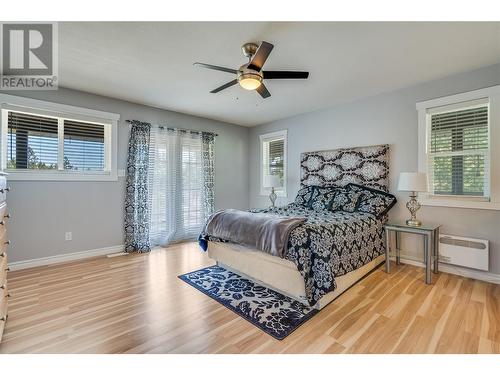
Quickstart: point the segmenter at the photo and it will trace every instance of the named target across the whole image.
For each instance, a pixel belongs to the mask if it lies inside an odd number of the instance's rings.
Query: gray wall
[[[402,220],[409,216],[404,204],[408,196],[396,192],[397,178],[401,171],[416,171],[418,167],[417,156],[417,115],[415,104],[420,101],[500,84],[500,64],[408,88],[311,113],[289,118],[252,128],[250,132],[250,207],[268,205],[268,198],[259,195],[259,134],[288,128],[288,198],[280,198],[281,203],[293,200],[299,186],[299,160],[301,152],[387,143],[391,145],[390,182],[390,190],[397,195],[399,202],[391,212],[391,219]],[[443,233],[489,239],[490,243],[490,272],[500,274],[500,211],[433,207],[427,207],[420,209],[419,216],[422,220],[443,223]],[[421,246],[412,236],[406,236],[401,247],[408,252],[413,252]]]
[[[8,182],[12,189],[8,196],[8,204],[13,217],[9,223],[9,237],[12,243],[9,253],[9,261],[19,261],[119,245],[123,244],[123,209],[125,178],[120,176],[117,182],[72,182],[14,181]],[[118,168],[125,170],[129,129],[124,120],[135,119],[156,123],[167,124],[174,127],[213,131],[219,134],[216,140],[216,208],[248,208],[248,128],[131,103],[114,99],[66,89],[61,89],[51,92],[7,92],[5,93],[121,114],[118,130]],[[64,241],[64,233],[71,231],[73,235],[73,241]]]
[[[293,200],[299,184],[299,158],[301,152],[342,147],[387,143],[391,144],[391,191],[395,192],[399,172],[417,170],[417,116],[415,102],[493,85],[500,84],[500,64],[413,87],[274,122],[249,129],[234,125],[139,105],[114,99],[66,89],[50,92],[18,92],[14,94],[55,102],[117,113],[121,115],[118,138],[118,169],[125,169],[129,128],[123,121],[132,118],[146,121],[166,123],[175,127],[212,130],[219,134],[216,145],[216,208],[243,208],[268,205],[268,198],[259,195],[259,134],[288,128],[288,198],[278,198],[281,202]],[[10,261],[26,260],[123,244],[123,217],[124,178],[120,177],[117,182],[48,182],[12,181],[8,201],[13,217],[9,225],[9,234],[13,244],[9,252]],[[491,244],[490,271],[500,274],[500,211],[423,207],[419,213],[421,218],[443,223],[445,233],[489,239]],[[396,192],[400,203],[390,212],[393,219],[404,219],[408,215],[404,205],[407,197]],[[406,238],[402,245],[408,250],[418,248],[414,238]],[[64,241],[65,231],[73,231],[73,241]]]

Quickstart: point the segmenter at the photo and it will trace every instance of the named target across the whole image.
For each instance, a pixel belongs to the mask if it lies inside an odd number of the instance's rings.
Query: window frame
[[[500,85],[420,102],[415,105],[418,112],[418,172],[428,173],[429,151],[429,141],[432,114],[472,107],[480,103],[488,105],[489,157],[489,198],[476,196],[458,195],[434,195],[430,193],[419,193],[419,200],[422,205],[433,206],[500,210]]]
[[[259,135],[260,143],[260,168],[259,166],[260,174],[260,196],[268,196],[271,192],[270,188],[264,188],[263,184],[264,180],[264,142],[268,142],[283,139],[284,143],[284,148],[283,155],[284,153],[283,172],[283,179],[284,183],[282,189],[275,189],[275,192],[278,197],[287,197],[287,174],[288,158],[287,135],[288,131],[286,129]]]
[[[0,94],[0,162],[1,170],[9,173],[9,180],[26,181],[117,181],[118,177],[117,168],[117,128],[120,115],[96,110],[27,98],[4,94]],[[105,171],[90,171],[46,170],[42,171],[32,170],[6,170],[7,158],[8,111],[21,112],[35,115],[53,117],[57,118],[60,125],[65,120],[70,120],[95,123],[104,125]],[[60,145],[64,142],[63,126],[59,126],[58,140],[59,144],[59,150],[63,150]],[[58,157],[59,161],[63,159],[63,152],[59,152]]]

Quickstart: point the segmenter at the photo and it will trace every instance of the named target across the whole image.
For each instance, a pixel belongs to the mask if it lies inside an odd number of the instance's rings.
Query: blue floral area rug
[[[281,340],[285,338],[303,323],[315,315],[318,311],[278,292],[258,284],[246,278],[218,266],[212,266],[178,276],[179,278],[236,313],[276,339]]]

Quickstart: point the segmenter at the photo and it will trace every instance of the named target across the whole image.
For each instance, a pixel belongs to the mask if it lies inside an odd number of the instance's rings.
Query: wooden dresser
[[[6,174],[0,171],[0,341],[1,343],[4,328],[7,320],[8,297],[9,297],[7,285],[7,274],[8,270],[7,261],[7,248],[10,242],[7,238],[7,226],[6,224],[9,217],[7,207],[6,196],[9,189],[6,184]]]

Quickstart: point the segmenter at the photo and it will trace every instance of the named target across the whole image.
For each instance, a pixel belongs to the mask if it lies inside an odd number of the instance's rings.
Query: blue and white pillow
[[[362,196],[356,210],[360,212],[364,212],[373,214],[377,216],[382,216],[388,213],[389,210],[396,204],[397,200],[395,196],[389,193],[375,189],[352,183],[345,186],[349,188],[353,191],[361,192]]]
[[[298,190],[294,203],[295,203],[295,205],[308,208],[310,207],[310,203],[316,188],[315,186],[306,186]]]
[[[318,187],[315,191],[312,199],[310,205],[311,208],[316,211],[331,210],[331,206],[334,198],[339,188],[335,187]]]
[[[347,187],[345,187],[336,191],[335,195],[331,203],[330,209],[333,211],[340,210],[338,211],[353,212],[357,210],[360,199],[363,193],[360,191],[356,191],[351,189]]]

